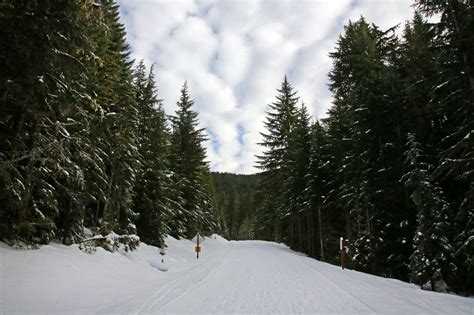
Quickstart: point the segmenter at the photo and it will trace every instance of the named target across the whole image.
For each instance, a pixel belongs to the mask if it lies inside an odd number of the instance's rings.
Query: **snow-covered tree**
[[[174,220],[184,224],[184,230],[179,230],[173,229],[172,234],[179,236],[193,237],[198,233],[205,234],[217,228],[217,220],[214,208],[214,203],[210,194],[211,188],[211,183],[208,163],[206,160],[206,151],[202,143],[207,140],[203,128],[199,128],[198,113],[192,109],[194,102],[190,97],[188,90],[187,83],[182,86],[180,99],[177,103],[177,109],[175,115],[170,117],[171,121],[171,141],[170,154],[172,158],[171,163],[171,169],[174,174],[174,179],[180,189],[183,202],[183,211],[175,215]]]
[[[152,66],[147,76],[144,64],[142,60],[136,68],[134,83],[138,112],[139,127],[138,138],[138,147],[140,155],[140,165],[134,190],[133,205],[133,211],[138,214],[137,225],[137,232],[144,242],[164,248],[164,237],[171,232],[170,221],[176,212],[182,211],[181,203],[174,200],[180,196],[179,191],[174,188],[169,167],[169,131],[167,126],[166,117],[161,102],[158,98]]]
[[[93,53],[94,43],[90,38],[83,36],[83,32],[99,24],[94,19],[94,9],[93,4],[75,0],[60,4],[41,1],[3,1],[0,17],[0,32],[1,44],[9,51],[0,57],[0,89],[2,96],[0,100],[0,192],[0,201],[2,205],[0,212],[0,238],[5,239],[19,238],[32,242],[47,242],[53,238],[59,238],[67,243],[82,233],[84,173],[81,167],[81,151],[90,143],[82,137],[97,109],[90,92],[86,88],[88,79],[83,66],[90,63],[90,57]]]
[[[306,107],[303,103],[296,111],[293,125],[288,136],[288,142],[281,169],[282,177],[282,203],[279,205],[283,223],[284,222],[282,234],[285,238],[287,243],[293,248],[300,251],[308,251],[312,245],[312,226],[306,224],[311,217],[309,203],[309,199],[307,177],[310,160],[310,127],[309,116]]]
[[[450,226],[449,209],[449,205],[444,198],[442,190],[433,183],[426,164],[422,162],[422,151],[413,134],[408,134],[408,148],[406,154],[406,162],[409,172],[403,176],[402,180],[407,188],[411,191],[410,197],[418,210],[417,217],[417,229],[414,238],[414,251],[410,259],[411,280],[417,283],[423,285],[429,281],[433,291],[436,290],[436,283],[440,281],[447,281],[456,272],[456,268],[453,262],[453,247],[451,243],[452,233],[452,229]]]
[[[284,161],[284,156],[288,146],[290,133],[294,125],[296,114],[296,107],[299,98],[285,75],[285,77],[280,87],[277,91],[276,101],[269,105],[270,111],[267,112],[265,124],[266,133],[262,133],[263,140],[259,143],[264,149],[262,155],[258,156],[258,166],[263,172],[257,193],[262,196],[262,200],[259,206],[257,219],[257,223],[260,237],[279,240],[281,237],[281,222],[282,214],[279,210],[282,203],[282,184],[283,178],[282,169]]]

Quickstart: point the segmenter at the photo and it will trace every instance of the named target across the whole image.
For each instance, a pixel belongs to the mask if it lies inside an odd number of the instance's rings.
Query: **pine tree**
[[[453,223],[459,233],[454,241],[456,249],[457,265],[462,274],[471,274],[467,271],[472,270],[472,260],[466,257],[474,256],[474,247],[470,241],[474,235],[474,230],[472,226],[472,214],[474,195],[474,142],[473,137],[474,123],[471,118],[474,114],[474,60],[472,53],[474,46],[474,26],[472,22],[473,8],[472,1],[450,1],[417,1],[417,7],[425,16],[440,15],[440,20],[432,25],[431,31],[434,37],[430,46],[436,65],[436,71],[430,78],[431,87],[429,105],[436,115],[436,128],[438,155],[438,163],[433,175],[445,192],[452,209]],[[474,290],[473,278],[461,276],[452,284],[454,288],[467,291]]]
[[[420,142],[428,144],[435,144],[441,139],[435,139],[436,134],[434,131],[438,126],[437,120],[429,105],[432,83],[430,80],[437,72],[435,61],[431,47],[434,45],[432,31],[430,31],[429,25],[423,18],[419,12],[416,12],[412,22],[406,24],[403,34],[403,41],[400,48],[400,57],[397,63],[397,69],[402,81],[402,90],[401,101],[403,104],[403,110],[401,111],[403,126],[401,126],[401,132],[407,130],[416,133]]]
[[[300,108],[296,109],[294,124],[290,131],[288,139],[288,145],[285,151],[281,171],[283,175],[282,190],[282,196],[283,198],[280,212],[283,216],[284,226],[289,231],[283,231],[282,235],[287,235],[287,241],[290,246],[300,251],[308,251],[312,239],[308,237],[307,230],[313,228],[305,224],[310,217],[308,196],[306,188],[308,187],[307,180],[308,169],[310,162],[310,136],[309,115],[304,104]]]
[[[98,211],[97,215],[104,233],[113,230],[120,233],[135,233],[132,221],[135,215],[131,209],[132,201],[132,195],[135,179],[138,155],[137,138],[138,127],[137,116],[138,112],[132,82],[133,77],[129,57],[129,47],[125,41],[125,27],[120,23],[118,5],[112,0],[102,0],[101,5],[103,19],[108,31],[100,36],[101,40],[98,48],[97,55],[101,60],[101,66],[98,70],[96,87],[97,101],[104,111],[104,116],[96,121],[95,136],[97,140],[96,145],[100,148],[101,158],[104,166],[103,174],[106,187],[101,187],[103,203],[97,205]]]
[[[336,51],[329,55],[333,58],[334,66],[330,74],[330,88],[335,96],[334,107],[329,110],[328,131],[336,156],[333,167],[338,175],[330,184],[333,188],[329,193],[329,202],[339,209],[345,209],[346,235],[353,241],[350,247],[354,250],[353,263],[356,268],[386,275],[402,275],[406,273],[404,262],[408,257],[396,236],[402,233],[399,223],[405,219],[405,213],[399,209],[405,209],[403,187],[397,182],[402,174],[403,146],[400,128],[398,93],[399,80],[393,65],[397,57],[398,41],[394,34],[394,28],[382,32],[374,25],[370,25],[362,18],[355,22],[349,22],[337,43]],[[388,268],[384,266],[387,260],[392,262]]]
[[[334,118],[329,121],[329,130],[332,134],[340,126],[344,129],[337,136],[341,146],[347,148],[342,150],[344,155],[337,166],[343,176],[340,189],[334,192],[338,194],[332,197],[339,203],[346,206],[351,218],[354,223],[349,229],[348,233],[353,239],[353,247],[356,252],[353,259],[357,267],[366,271],[372,264],[372,272],[374,272],[373,261],[368,255],[373,255],[375,248],[366,246],[372,244],[374,233],[373,228],[373,204],[365,193],[367,188],[369,176],[367,172],[371,167],[371,151],[375,149],[372,140],[376,135],[376,129],[372,128],[373,121],[370,113],[372,105],[381,100],[374,91],[380,75],[380,60],[376,60],[378,56],[377,45],[377,33],[362,18],[355,23],[349,22],[344,35],[340,37],[336,50],[330,55],[334,61],[334,67],[330,75],[331,82],[330,88],[335,95],[335,108],[331,110]],[[340,118],[341,122],[333,121]]]
[[[82,30],[96,24],[93,18],[94,8],[92,4],[81,1],[71,1],[58,4],[39,1],[5,1],[0,16],[0,36],[3,47],[9,48],[0,58],[1,71],[0,78],[1,101],[0,184],[2,208],[0,212],[0,237],[4,239],[20,238],[27,241],[46,243],[54,237],[61,238],[66,243],[82,234],[82,220],[84,208],[82,198],[84,174],[80,166],[80,152],[85,143],[82,132],[87,126],[96,108],[91,96],[85,88],[87,77],[84,73],[85,64],[90,64],[93,42],[82,34]]]
[[[175,179],[180,190],[184,202],[183,207],[183,212],[177,215],[173,220],[184,223],[184,229],[177,230],[173,231],[174,235],[179,236],[193,237],[197,233],[205,234],[217,228],[218,228],[213,205],[212,197],[210,196],[211,184],[208,164],[206,161],[206,152],[203,146],[203,142],[207,140],[204,134],[204,129],[199,128],[198,113],[192,110],[194,102],[190,97],[188,91],[186,82],[181,90],[181,95],[180,100],[176,103],[178,108],[174,116],[171,116],[172,133],[171,136],[171,148],[170,155],[172,156],[171,169],[175,175]]]
[[[414,282],[422,285],[429,281],[431,285],[432,291],[436,290],[436,281],[447,281],[456,270],[453,260],[453,248],[450,241],[451,233],[449,214],[449,205],[446,201],[441,190],[433,182],[428,172],[426,165],[420,161],[422,153],[420,146],[416,141],[414,135],[408,134],[408,149],[406,153],[406,162],[410,170],[402,179],[407,187],[412,191],[411,198],[418,209],[417,218],[417,230],[414,239],[415,250],[411,257],[410,262],[411,278]]]
[[[263,229],[260,233],[261,237],[269,239],[279,240],[282,238],[281,231],[281,219],[283,214],[279,211],[282,200],[282,182],[283,178],[282,169],[284,161],[284,154],[288,147],[289,136],[294,124],[298,99],[293,88],[285,76],[280,89],[277,90],[278,94],[275,102],[269,105],[270,110],[267,114],[264,124],[268,133],[262,133],[263,141],[259,144],[264,147],[263,155],[258,156],[258,167],[263,170],[258,194],[262,196],[263,200],[258,211],[257,219],[258,223]]]
[[[182,211],[180,204],[172,199],[180,194],[174,189],[170,174],[168,157],[169,153],[169,131],[166,124],[166,117],[162,107],[161,102],[158,98],[154,78],[153,68],[152,66],[147,77],[143,60],[137,66],[134,83],[139,120],[138,145],[141,164],[137,172],[137,181],[134,188],[133,211],[139,215],[137,222],[137,231],[143,241],[149,244],[164,247],[164,236],[170,233],[170,221],[175,211]]]
[[[316,121],[311,127],[310,154],[310,158],[307,177],[307,192],[309,200],[309,205],[311,212],[311,224],[315,227],[312,232],[313,245],[310,252],[311,256],[317,257],[321,260],[326,260],[325,254],[326,250],[325,245],[327,237],[329,225],[329,217],[325,213],[328,207],[323,207],[327,197],[329,176],[330,170],[327,168],[329,164],[329,160],[326,130],[320,122]]]

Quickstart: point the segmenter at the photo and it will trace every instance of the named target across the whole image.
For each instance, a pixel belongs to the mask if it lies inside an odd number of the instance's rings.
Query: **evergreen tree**
[[[311,213],[311,220],[309,220],[314,227],[311,235],[313,242],[310,253],[311,256],[318,257],[321,261],[326,259],[325,251],[326,252],[325,244],[327,239],[329,218],[325,213],[327,208],[324,205],[328,191],[329,171],[327,167],[329,164],[329,157],[327,153],[327,138],[326,131],[321,123],[317,121],[311,126],[310,153],[310,159],[307,176],[307,192],[309,200],[309,206]]]
[[[134,188],[133,211],[139,215],[137,222],[137,231],[143,241],[149,244],[164,247],[164,236],[170,233],[170,221],[175,211],[182,211],[180,203],[174,201],[175,196],[179,196],[179,192],[174,189],[170,176],[168,156],[169,152],[169,131],[166,125],[166,117],[162,107],[161,102],[158,98],[154,78],[153,67],[151,68],[147,77],[144,63],[142,61],[138,64],[135,74],[134,84],[138,109],[139,122],[138,145],[141,162],[137,175],[138,180]]]
[[[82,234],[82,220],[84,207],[81,199],[84,173],[80,167],[80,152],[87,143],[81,133],[87,127],[96,107],[85,87],[88,78],[84,74],[84,66],[90,62],[93,44],[81,31],[95,24],[93,4],[82,1],[72,1],[57,3],[38,1],[5,1],[0,16],[0,38],[4,53],[0,57],[1,72],[0,77],[1,104],[0,133],[0,199],[2,206],[0,213],[0,238],[5,239],[19,238],[34,242],[47,242],[54,237],[62,237],[66,243]]]
[[[259,175],[246,175],[226,173],[212,172],[212,181],[215,188],[216,203],[219,210],[219,216],[221,220],[221,224],[223,231],[223,236],[229,239],[248,239],[253,238],[255,211],[255,192]]]
[[[277,90],[278,94],[275,102],[269,105],[270,109],[267,113],[266,120],[264,123],[267,133],[262,133],[263,141],[259,144],[263,146],[264,150],[262,156],[257,156],[258,160],[258,167],[263,170],[258,194],[262,196],[262,202],[259,207],[257,218],[257,223],[262,229],[259,233],[261,238],[280,240],[282,236],[281,233],[281,225],[282,213],[280,213],[282,201],[282,186],[283,176],[282,169],[284,161],[284,155],[288,147],[289,136],[294,124],[296,113],[296,106],[298,99],[293,88],[285,76],[280,89]]]
[[[284,227],[289,232],[283,231],[283,235],[287,235],[287,241],[290,246],[300,251],[306,251],[310,248],[311,238],[306,230],[313,228],[305,224],[308,220],[310,213],[307,186],[307,181],[308,167],[310,163],[310,135],[309,116],[306,108],[303,103],[296,111],[294,124],[290,131],[288,139],[288,145],[285,152],[281,171],[283,175],[282,192],[283,200],[280,206],[284,221]]]
[[[333,168],[340,175],[334,181],[329,197],[333,203],[346,210],[346,234],[352,241],[351,247],[354,251],[353,262],[356,268],[386,275],[405,274],[403,261],[407,259],[406,254],[397,237],[402,238],[399,224],[407,215],[399,209],[405,209],[403,187],[397,181],[403,173],[403,145],[401,136],[399,119],[400,105],[397,101],[397,91],[398,81],[393,69],[398,42],[393,33],[393,29],[383,32],[362,18],[356,22],[350,22],[337,44],[336,51],[330,54],[334,62],[334,67],[330,74],[330,88],[335,96],[334,107],[329,110],[328,127],[329,135],[333,140],[337,153]],[[385,261],[393,261],[389,266],[385,266]]]
[[[229,235],[231,239],[235,239],[237,238],[238,230],[238,205],[239,199],[237,198],[237,194],[235,190],[233,190],[229,192],[228,202],[226,206],[228,216],[229,228]]]
[[[178,108],[175,115],[171,117],[172,132],[171,137],[171,149],[170,153],[172,157],[171,165],[171,169],[174,173],[178,185],[184,202],[183,207],[183,211],[173,219],[184,223],[184,229],[172,231],[177,236],[185,236],[189,238],[193,237],[197,233],[205,234],[217,228],[217,221],[214,213],[212,196],[210,196],[211,184],[209,177],[209,168],[206,160],[206,153],[203,143],[206,139],[204,133],[204,129],[199,128],[198,113],[192,110],[194,102],[190,97],[188,91],[186,82],[181,90],[180,100],[176,103]]]
[[[453,248],[450,241],[451,234],[450,221],[448,214],[449,206],[445,199],[441,190],[435,186],[428,173],[427,166],[420,161],[422,152],[420,146],[416,141],[414,135],[408,134],[408,149],[406,153],[406,162],[410,170],[402,179],[407,187],[412,191],[411,198],[418,209],[417,218],[417,228],[414,240],[415,250],[411,257],[410,262],[411,278],[414,282],[422,285],[429,281],[433,292],[436,288],[436,282],[448,280],[457,269],[453,263]]]
[[[132,82],[133,78],[129,56],[129,47],[124,40],[126,35],[124,25],[120,23],[118,5],[112,0],[105,0],[101,1],[103,18],[108,31],[101,36],[101,41],[97,55],[101,60],[101,66],[98,70],[97,77],[97,101],[104,111],[104,116],[97,121],[96,138],[101,141],[98,145],[102,154],[106,187],[101,187],[103,204],[98,205],[99,211],[100,225],[104,232],[110,231],[134,233],[135,231],[132,221],[135,216],[131,208],[132,202],[132,193],[135,181],[138,157],[137,136],[138,129],[137,110]]]
[[[471,54],[474,49],[474,39],[473,6],[472,1],[417,1],[417,8],[424,14],[428,16],[436,14],[440,16],[440,21],[432,26],[433,40],[431,47],[436,63],[436,71],[430,79],[431,87],[429,104],[438,117],[437,135],[440,140],[436,145],[439,152],[438,157],[439,161],[433,175],[445,192],[452,209],[453,223],[460,232],[454,241],[456,249],[457,265],[462,274],[468,274],[473,267],[471,258],[474,254],[474,246],[472,240],[474,233],[472,222],[474,191],[474,143],[473,136],[474,124],[473,119],[474,109],[474,59]],[[473,277],[459,277],[453,287],[467,291],[474,290]]]
[[[403,35],[403,41],[400,46],[400,57],[396,65],[399,74],[402,82],[400,103],[401,102],[404,109],[400,112],[402,121],[401,132],[406,130],[415,132],[419,140],[423,143],[429,144],[433,147],[441,139],[436,139],[437,134],[434,131],[439,125],[437,117],[430,107],[430,92],[432,88],[432,83],[430,79],[436,74],[437,70],[435,61],[431,47],[435,45],[429,25],[423,18],[419,12],[416,12],[411,23],[406,23]]]
[[[367,270],[372,262],[368,256],[372,254],[375,248],[366,248],[367,245],[372,245],[373,234],[373,205],[363,192],[368,184],[369,175],[367,171],[370,167],[370,152],[375,131],[370,125],[369,116],[369,107],[374,103],[377,96],[373,92],[375,81],[379,74],[380,65],[377,59],[377,34],[362,18],[355,23],[349,22],[344,35],[340,37],[336,50],[331,56],[334,60],[334,67],[330,75],[331,82],[330,88],[335,95],[334,119],[346,119],[340,122],[329,120],[330,133],[340,125],[347,130],[337,135],[342,146],[347,148],[342,150],[345,154],[337,166],[343,176],[341,187],[334,198],[343,205],[347,205],[353,225],[349,228],[348,235],[352,238],[356,253],[354,260],[361,269]],[[367,94],[369,86],[372,94],[369,99]],[[336,128],[331,128],[334,123]]]

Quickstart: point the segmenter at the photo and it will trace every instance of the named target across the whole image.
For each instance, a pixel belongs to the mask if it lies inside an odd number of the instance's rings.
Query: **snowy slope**
[[[157,248],[143,244],[132,254],[110,253],[100,249],[92,255],[81,252],[76,246],[49,245],[33,251],[14,250],[0,243],[0,313],[53,313],[82,314],[87,313],[116,314],[120,313],[141,314],[172,313],[278,313],[402,314],[474,314],[474,299],[445,294],[422,291],[415,286],[395,280],[386,279],[340,268],[305,257],[279,244],[260,241],[229,242],[218,236],[206,239],[202,244],[203,250],[198,261],[193,251],[194,242],[167,238],[168,249],[164,260],[169,272],[163,272],[153,267],[162,264]]]

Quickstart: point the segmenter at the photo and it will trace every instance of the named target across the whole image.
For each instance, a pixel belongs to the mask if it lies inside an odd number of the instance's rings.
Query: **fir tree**
[[[284,154],[288,147],[289,136],[294,124],[296,113],[296,106],[298,99],[293,88],[285,76],[280,89],[277,90],[278,94],[275,102],[269,105],[270,110],[267,114],[264,124],[267,132],[262,134],[263,140],[260,145],[264,147],[263,155],[258,156],[258,167],[263,170],[261,181],[259,188],[259,194],[265,196],[259,210],[258,219],[258,224],[270,230],[261,232],[261,237],[278,240],[282,237],[281,232],[281,219],[283,214],[278,211],[282,202],[281,198],[282,194],[282,182],[283,178],[282,169],[284,161]]]
[[[403,187],[397,182],[402,174],[402,163],[403,145],[400,134],[399,112],[400,106],[397,97],[398,78],[393,68],[393,64],[397,57],[396,50],[398,42],[391,29],[383,32],[362,18],[355,22],[349,22],[337,44],[336,51],[330,54],[334,62],[334,67],[330,74],[330,88],[335,96],[334,107],[329,110],[328,127],[329,136],[334,140],[333,145],[337,151],[333,167],[338,175],[333,181],[333,187],[328,196],[334,205],[346,210],[346,234],[353,242],[351,247],[355,252],[353,264],[358,268],[387,275],[404,274],[402,262],[407,258],[395,237],[401,233],[398,223],[404,220],[405,214],[399,209],[404,209]],[[387,268],[382,266],[388,260],[398,260]]]
[[[173,200],[178,193],[174,188],[170,176],[168,156],[169,152],[169,131],[166,124],[166,117],[162,107],[161,102],[158,98],[154,79],[153,66],[150,70],[147,77],[143,60],[137,66],[134,83],[139,120],[138,146],[141,160],[141,164],[137,172],[138,180],[134,188],[133,211],[139,215],[137,222],[137,231],[143,241],[149,244],[164,247],[164,236],[170,233],[170,221],[174,212],[182,210],[180,203]]]
[[[94,9],[92,4],[81,1],[70,1],[59,4],[39,1],[8,1],[3,3],[0,15],[0,36],[3,47],[9,47],[0,57],[2,71],[0,81],[1,98],[0,184],[2,208],[0,212],[0,237],[4,239],[20,238],[27,241],[46,242],[55,237],[61,237],[65,243],[77,238],[82,232],[82,221],[84,206],[81,199],[84,174],[80,166],[80,153],[85,143],[81,132],[87,127],[96,107],[85,87],[88,78],[84,75],[84,69],[92,53],[93,42],[81,33],[95,23],[93,17]]]
[[[137,139],[138,126],[137,117],[137,107],[134,97],[134,92],[132,81],[131,61],[129,59],[129,48],[125,41],[125,27],[120,23],[118,6],[112,0],[103,0],[102,5],[104,23],[108,29],[107,33],[103,35],[98,54],[102,64],[98,72],[98,87],[96,91],[98,102],[105,112],[103,117],[97,123],[96,137],[102,139],[100,144],[103,155],[107,186],[102,188],[104,194],[103,199],[103,205],[100,209],[101,226],[105,232],[113,230],[120,232],[134,233],[135,231],[131,222],[135,215],[131,209],[132,201],[132,193],[135,180],[138,154]]]
[[[172,133],[171,134],[171,169],[175,175],[174,179],[178,184],[183,200],[183,211],[177,215],[173,220],[184,223],[184,229],[174,230],[174,235],[183,236],[190,238],[199,233],[205,234],[212,230],[217,228],[217,223],[213,207],[213,202],[210,193],[211,186],[208,163],[206,161],[206,152],[203,146],[203,142],[207,140],[204,134],[204,129],[199,128],[198,113],[192,110],[194,101],[190,99],[186,82],[181,90],[180,100],[176,103],[178,108],[174,116],[171,116]]]
[[[414,240],[415,250],[411,257],[410,262],[411,278],[414,282],[422,285],[429,281],[433,292],[436,288],[436,281],[447,281],[456,270],[453,260],[453,248],[449,239],[452,235],[448,217],[449,209],[449,205],[446,201],[441,190],[433,183],[428,173],[427,167],[420,160],[422,153],[420,146],[416,141],[414,135],[408,134],[408,149],[406,153],[406,162],[410,170],[402,179],[407,187],[412,191],[411,198],[418,209],[417,218],[417,228]]]
[[[417,1],[417,8],[427,16],[438,14],[441,20],[432,26],[433,40],[432,50],[436,61],[437,71],[430,79],[432,85],[431,96],[429,103],[439,118],[438,123],[439,129],[437,133],[440,140],[438,145],[439,151],[439,161],[433,175],[443,188],[453,209],[454,224],[458,231],[464,231],[457,236],[455,243],[457,256],[457,264],[463,274],[472,269],[472,261],[465,258],[474,256],[474,249],[472,245],[468,245],[474,234],[472,226],[472,207],[474,196],[474,154],[474,143],[473,136],[474,124],[471,118],[474,114],[474,59],[472,55],[474,44],[472,16],[473,8],[471,1],[455,1],[432,2],[422,1]],[[465,291],[474,290],[472,277],[460,277],[456,282],[455,287]]]
[[[324,204],[328,191],[329,171],[327,167],[329,164],[329,156],[327,156],[327,136],[326,131],[321,123],[317,121],[311,126],[310,153],[310,158],[307,176],[307,192],[309,200],[309,207],[311,211],[311,218],[310,222],[316,227],[312,234],[313,243],[311,255],[317,257],[321,260],[325,260],[325,244],[327,236],[327,227],[328,223]]]
[[[283,216],[285,224],[284,225],[288,232],[284,231],[283,235],[287,234],[287,241],[289,245],[300,251],[308,250],[312,238],[308,236],[308,225],[304,224],[308,221],[309,211],[309,203],[307,191],[307,181],[308,167],[310,163],[310,135],[309,116],[306,108],[303,103],[296,111],[294,125],[291,129],[288,139],[288,145],[285,151],[283,164],[281,170],[283,177],[282,193],[283,198],[280,212]]]

